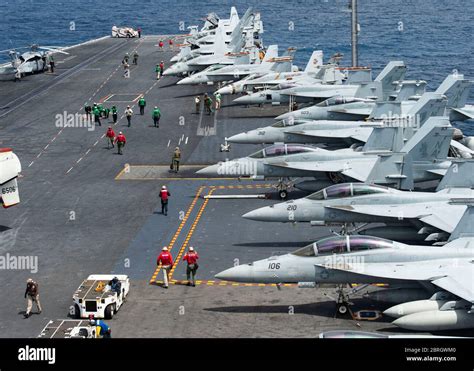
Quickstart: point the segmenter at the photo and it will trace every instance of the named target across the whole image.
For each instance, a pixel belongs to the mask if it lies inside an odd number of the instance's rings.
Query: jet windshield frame
[[[315,201],[320,201],[334,199],[347,198],[356,196],[360,196],[384,193],[390,193],[390,188],[378,185],[361,183],[338,183],[325,188],[306,197],[308,199]]]

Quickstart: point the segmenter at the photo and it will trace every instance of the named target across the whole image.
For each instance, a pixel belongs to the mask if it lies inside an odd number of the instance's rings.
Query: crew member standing
[[[163,48],[164,44],[162,40],[160,40],[159,43],[160,50],[163,51]]]
[[[112,127],[113,126],[109,126],[106,133],[108,148],[109,150],[111,145],[113,149],[114,147],[115,133]]]
[[[221,107],[221,98],[222,98],[220,93],[216,91],[214,94],[215,100],[215,107],[216,111],[220,109]]]
[[[189,286],[193,285],[191,286],[195,287],[196,283],[195,276],[196,276],[196,272],[198,268],[197,259],[198,261],[199,257],[197,253],[192,246],[191,246],[186,254],[184,255],[183,260],[187,262],[186,274],[188,283],[186,284]],[[189,279],[192,278],[191,280]]]
[[[137,51],[135,51],[133,55],[133,58],[132,63],[135,65],[139,64],[138,63],[138,59],[139,55]]]
[[[159,65],[160,69],[160,77],[163,76],[164,70],[164,61],[161,61]]]
[[[171,269],[173,265],[173,259],[171,253],[169,252],[167,247],[165,246],[160,254],[157,259],[157,265],[161,265],[163,271],[164,283],[163,287],[167,289],[168,288],[169,280],[169,274]]]
[[[158,65],[157,63],[155,69],[156,75],[156,79],[159,80],[161,76],[161,72],[160,74],[161,71],[159,63]]]
[[[113,122],[116,123],[117,121],[118,116],[117,109],[117,108],[114,104],[111,108],[112,115],[113,119]]]
[[[42,310],[39,298],[39,288],[37,283],[30,278],[27,281],[26,289],[24,297],[27,298],[27,309],[24,315],[25,318],[29,318],[33,304],[33,302],[35,302],[38,310],[38,314],[39,314],[43,311]]]
[[[171,39],[169,39],[169,46],[170,50],[173,50],[173,40]]]
[[[179,169],[179,166],[181,157],[181,153],[179,147],[176,147],[174,152],[173,153],[172,162],[171,166],[172,170],[174,170],[175,173],[178,173]]]
[[[139,99],[138,104],[140,108],[140,115],[144,115],[145,105],[146,107],[146,102],[144,96],[143,96]]]
[[[87,119],[91,120],[92,118],[92,108],[90,104],[89,103],[85,103],[84,110],[85,110],[86,118]]]
[[[161,113],[158,107],[156,106],[155,106],[153,111],[152,114],[154,125],[155,127],[159,127],[159,123],[161,115]]]
[[[100,115],[101,117],[101,112],[97,104],[94,104],[93,112],[94,118],[95,123],[96,123],[100,126],[101,126]]]
[[[133,111],[130,106],[127,106],[126,110],[125,111],[126,119],[127,117],[128,127],[132,126],[131,125],[131,120],[133,113]]]
[[[119,132],[119,134],[115,139],[115,143],[117,143],[118,150],[118,154],[120,155],[124,154],[122,152],[122,148],[125,146],[126,142],[126,138],[122,132]]]
[[[55,65],[54,56],[51,54],[49,54],[49,61],[51,73],[54,73],[54,69]]]
[[[141,38],[141,35],[142,31],[141,27],[138,27],[137,31],[138,33],[138,37]]]
[[[194,98],[196,110],[196,114],[199,114],[200,112],[201,99],[199,95]]]
[[[160,189],[160,194],[159,196],[161,200],[162,212],[165,216],[167,216],[168,208],[168,201],[170,196],[171,196],[169,191],[168,191],[167,187],[163,185],[161,191]]]

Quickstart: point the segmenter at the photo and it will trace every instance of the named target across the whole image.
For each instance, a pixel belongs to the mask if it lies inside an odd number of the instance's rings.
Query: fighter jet
[[[330,225],[336,223],[384,223],[388,226],[378,226],[365,229],[360,233],[401,241],[439,241],[446,240],[455,229],[466,209],[465,205],[453,203],[453,201],[474,198],[474,162],[470,160],[453,162],[446,174],[438,185],[435,192],[421,192],[403,191],[391,188],[371,184],[357,183],[343,183],[330,186],[306,197],[253,210],[243,215],[245,219],[270,222],[307,222],[313,225]],[[303,184],[297,188],[305,188]]]
[[[271,89],[241,97],[234,100],[234,103],[247,105],[253,104],[276,103],[274,102],[285,103],[293,102],[300,103],[309,103],[313,102],[317,103],[334,96],[347,97],[354,97],[361,84],[367,84],[366,90],[381,91],[383,95],[387,97],[393,93],[397,86],[394,82],[403,80],[406,72],[406,65],[401,61],[391,61],[387,65],[372,83],[370,76],[370,69],[358,68],[347,69],[347,72],[354,72],[354,78],[348,78],[345,84],[336,85],[308,82],[285,89]]]
[[[407,82],[402,82],[405,86],[405,90],[400,90],[400,94],[389,97],[380,90],[377,92],[372,91],[370,84],[361,84],[354,97],[332,97],[316,105],[280,115],[275,118],[278,120],[288,119],[295,120],[307,119],[310,120],[356,120],[361,118],[370,117],[372,111],[376,104],[375,100],[387,100],[392,97],[396,101],[405,101],[408,110],[419,96],[424,93],[426,82],[422,81],[409,81]],[[469,119],[469,112],[474,108],[465,105],[473,82],[465,79],[463,75],[457,74],[449,74],[435,92],[441,94],[448,96],[448,111],[451,121]],[[369,99],[372,97],[376,99]]]
[[[271,69],[271,71],[263,76],[253,75],[248,76],[243,79],[218,89],[218,92],[223,95],[240,93],[253,90],[258,87],[263,87],[276,86],[286,82],[286,83],[290,83],[304,79],[313,78],[315,79],[323,64],[323,52],[319,50],[315,50],[312,54],[304,70],[302,71],[295,71],[296,66],[292,66],[288,72],[286,69],[286,64],[283,63],[274,65]],[[326,74],[321,77],[331,78],[331,81],[335,82],[333,77],[329,77],[330,74]],[[343,79],[343,75],[338,76],[338,81]],[[324,82],[329,82],[329,80]]]
[[[389,293],[397,292],[397,297],[403,297],[408,303],[399,304],[385,311],[386,315],[401,317],[392,323],[407,329],[423,331],[432,331],[474,328],[474,318],[472,314],[474,300],[474,287],[472,279],[474,272],[472,261],[474,257],[474,236],[471,229],[474,224],[474,208],[469,206],[447,244],[443,246],[414,246],[369,236],[335,236],[320,240],[291,253],[233,267],[217,274],[216,278],[228,281],[254,283],[329,283],[344,284],[351,283],[366,284],[385,283],[390,285]],[[343,300],[340,306],[347,306],[347,301]]]
[[[18,177],[21,172],[21,164],[15,153],[9,148],[0,148],[0,202],[4,208],[8,208],[17,204],[20,202],[17,180]]]
[[[446,117],[431,117],[424,124],[403,146],[404,127],[383,127],[375,128],[363,148],[359,152],[351,148],[332,151],[305,145],[273,145],[244,158],[223,162],[198,170],[199,174],[218,176],[233,176],[237,177],[248,176],[254,179],[279,178],[281,184],[284,178],[314,177],[315,192],[332,183],[339,183],[343,181],[358,181],[392,186],[401,189],[414,189],[415,183],[432,180],[439,180],[445,173],[451,162],[447,157],[454,130]],[[288,186],[284,184],[278,187],[285,198]]]
[[[435,93],[425,93],[414,105],[410,105],[402,111],[402,102],[381,102],[377,104],[371,115],[371,119],[366,121],[310,120],[282,120],[268,127],[255,129],[226,138],[227,142],[236,143],[261,144],[272,143],[321,143],[334,146],[349,146],[353,144],[365,143],[372,132],[374,126],[380,126],[391,121],[403,121],[410,122],[416,118],[418,123],[422,126],[429,117],[443,115],[446,108],[447,101],[445,96]],[[403,85],[399,94],[403,94]],[[407,90],[412,90],[409,85]]]
[[[174,64],[164,71],[164,75],[180,75],[202,70],[207,67],[214,64],[229,65],[235,63],[235,57],[241,50],[244,46],[256,53],[249,44],[253,44],[255,33],[261,32],[259,28],[255,31],[256,24],[254,22],[255,16],[249,8],[233,31],[231,36],[231,40],[228,46],[225,42],[225,31],[223,27],[217,27],[213,47],[213,53],[210,55],[201,55]]]
[[[236,61],[233,65],[229,66],[219,64],[215,64],[210,66],[204,70],[187,77],[177,82],[177,85],[191,85],[224,81],[228,81],[240,78],[243,76],[252,74],[253,75],[263,74],[269,71],[271,67],[275,64],[277,60],[280,61],[278,57],[278,45],[270,45],[265,56],[265,57],[261,63],[253,63],[253,64]],[[286,60],[292,59],[291,57],[287,57]],[[249,58],[247,57],[247,62]]]

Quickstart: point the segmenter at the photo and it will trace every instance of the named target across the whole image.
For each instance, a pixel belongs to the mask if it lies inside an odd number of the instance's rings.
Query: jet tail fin
[[[436,91],[436,93],[443,94],[447,96],[448,100],[447,106],[450,108],[460,108],[465,106],[468,98],[473,81],[468,80],[464,79],[464,75],[460,74],[449,74],[446,78],[441,84]]]
[[[403,80],[405,76],[407,68],[403,61],[390,61],[374,80],[374,82],[380,82],[384,97],[384,99],[388,99],[389,96],[396,91],[398,85],[393,83]]]
[[[321,50],[314,50],[312,54],[308,61],[308,62],[304,70],[305,73],[314,73],[318,71],[323,64],[323,51]]]
[[[382,126],[380,127],[374,127],[363,148],[363,152],[374,151],[399,151],[403,146],[403,127],[392,127]]]
[[[412,123],[422,126],[430,117],[440,116],[444,115],[448,99],[444,95],[437,93],[429,92],[423,94],[421,98],[413,105],[407,114]]]
[[[474,221],[474,199],[468,199],[464,200],[454,201],[451,203],[460,204],[466,204],[467,208],[453,231],[450,236],[448,240],[449,242],[459,238],[466,237],[474,237],[473,229]]]
[[[262,61],[262,64],[269,64],[273,63],[271,60],[278,57],[278,45],[274,44],[269,46],[264,57]]]
[[[357,68],[355,69],[351,69],[347,70],[347,79],[346,83],[349,85],[350,84],[355,84],[371,82],[372,80],[371,68]]]
[[[425,123],[410,139],[400,151],[403,152],[413,161],[421,161],[446,160],[451,142],[454,129],[450,124],[448,117],[430,117]]]
[[[395,101],[405,101],[414,96],[420,96],[424,94],[426,88],[427,82],[423,80],[407,80],[400,82],[401,86],[399,90],[396,94]]]
[[[457,161],[453,162],[440,182],[436,190],[439,191],[443,189],[450,188],[474,188],[474,161],[470,160],[465,160],[463,161]]]

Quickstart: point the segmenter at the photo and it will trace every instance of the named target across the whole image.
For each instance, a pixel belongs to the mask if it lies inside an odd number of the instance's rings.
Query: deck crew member
[[[196,114],[199,114],[200,112],[201,99],[199,95],[194,98],[194,99],[196,110]]]
[[[133,111],[130,106],[127,106],[126,110],[125,111],[126,119],[127,117],[128,127],[132,126],[131,125],[131,120],[133,113]]]
[[[216,111],[220,109],[221,107],[221,98],[222,98],[220,93],[216,91],[214,94],[215,98],[215,107]]]
[[[173,153],[171,168],[176,173],[178,173],[179,169],[179,166],[181,157],[181,153],[179,147],[176,147]]]
[[[93,111],[94,119],[95,123],[101,126],[101,122],[100,119],[101,113],[100,108],[96,105],[98,104],[94,104]]]
[[[90,104],[89,103],[85,103],[84,108],[86,116],[87,119],[91,120],[92,118],[92,108]]]
[[[140,115],[144,115],[144,112],[146,104],[146,101],[143,95],[139,100],[138,103],[140,110]]]
[[[113,126],[109,126],[106,133],[108,149],[110,149],[110,145],[111,145],[113,149],[114,147],[115,133],[112,127]]]
[[[96,338],[101,338],[99,337],[106,338],[111,338],[111,330],[109,326],[102,320],[96,320],[92,317],[89,322],[91,326],[95,326],[96,328]]]
[[[37,309],[38,309],[38,313],[39,315],[42,311],[42,310],[39,297],[39,288],[37,283],[30,278],[27,281],[27,283],[24,297],[27,298],[27,309],[24,315],[25,318],[29,318],[33,304],[33,302],[36,303]]]
[[[173,40],[171,39],[169,39],[169,47],[171,51],[173,48]]]
[[[54,73],[54,69],[55,65],[54,56],[51,54],[49,54],[49,61],[51,73]]]
[[[212,112],[212,99],[209,95],[205,94],[204,99],[204,103],[206,110],[206,112],[210,115]]]
[[[163,215],[167,216],[168,208],[168,201],[170,196],[171,196],[169,191],[168,191],[167,187],[163,185],[161,190],[159,196],[161,200],[162,214],[165,214]]]
[[[117,121],[118,116],[117,112],[117,108],[114,104],[111,108],[112,115],[113,119],[113,122],[116,123]]]
[[[198,268],[197,259],[198,261],[199,257],[197,253],[192,246],[191,246],[186,254],[184,255],[183,260],[187,262],[186,274],[188,283],[186,284],[189,286],[193,285],[191,286],[195,287],[196,283],[195,276],[196,276],[196,272]]]
[[[153,112],[152,111],[152,116],[154,124],[155,127],[159,127],[159,123],[161,115],[161,113],[158,107],[156,106],[155,105]]]
[[[124,154],[122,152],[122,148],[125,146],[126,142],[126,138],[122,132],[119,132],[119,134],[115,139],[115,143],[117,143],[118,150],[118,154],[120,155]]]
[[[159,64],[156,64],[155,70],[156,74],[156,79],[159,80],[161,76],[161,69]]]
[[[138,37],[141,38],[141,34],[142,30],[140,27],[137,29],[138,35]]]
[[[163,48],[164,44],[162,40],[160,40],[159,43],[160,50],[163,51]]]
[[[138,59],[139,55],[137,51],[135,51],[133,55],[133,58],[132,63],[135,65],[139,64],[138,63]]]
[[[171,269],[173,265],[173,259],[171,253],[169,252],[167,247],[165,246],[160,254],[157,259],[157,265],[161,264],[163,272],[164,282],[164,283],[163,287],[167,289],[169,284],[169,274]]]

